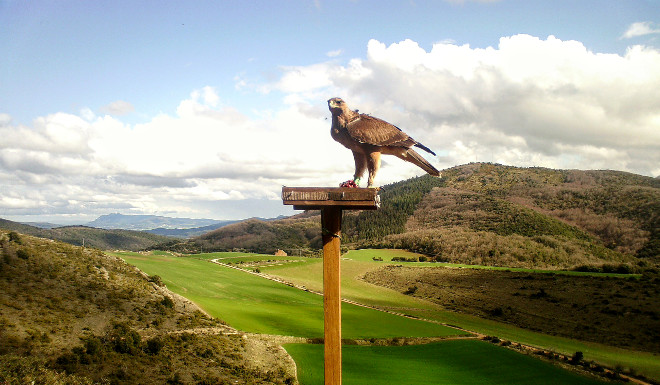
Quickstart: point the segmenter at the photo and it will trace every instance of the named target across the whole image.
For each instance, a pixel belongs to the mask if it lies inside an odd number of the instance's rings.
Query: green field
[[[405,266],[451,267],[456,268],[484,269],[491,270],[499,270],[517,272],[539,273],[544,274],[556,274],[582,276],[593,276],[619,278],[640,278],[641,274],[602,273],[596,272],[587,272],[560,270],[549,270],[522,268],[459,264],[454,263],[424,262],[393,262],[399,264],[405,264]],[[352,250],[343,256],[344,258],[359,261],[391,264],[392,257],[419,257],[424,255],[421,255],[403,250],[385,249],[363,249],[359,250]],[[383,261],[373,261],[374,257],[383,259]]]
[[[604,382],[582,376],[559,368],[547,362],[478,340],[449,340],[436,343],[395,347],[389,346],[343,346],[342,354],[343,383],[347,385],[398,384],[456,384],[500,384],[504,385],[529,384],[586,384],[604,384]],[[298,364],[298,379],[302,385],[310,385],[323,384],[323,345],[289,344],[284,347]]]
[[[159,275],[170,290],[192,300],[210,314],[226,322],[236,328],[247,332],[315,338],[323,337],[323,305],[321,296],[294,288],[237,270],[221,266],[208,261],[194,258],[179,258],[160,255],[142,255],[135,253],[121,253],[121,257],[150,275]],[[351,339],[409,337],[425,337],[459,335],[466,333],[439,324],[410,319],[350,304],[342,303],[342,337]]]
[[[352,250],[342,256],[342,296],[369,305],[386,308],[391,308],[403,313],[451,325],[456,325],[468,330],[550,350],[570,356],[577,351],[583,351],[586,360],[593,360],[610,367],[632,368],[651,378],[660,380],[660,360],[656,354],[628,350],[600,344],[547,335],[506,324],[446,310],[432,303],[414,298],[382,287],[371,285],[359,280],[359,276],[372,269],[389,264],[392,257],[408,257],[417,255],[406,251],[377,249],[379,250]],[[303,266],[285,266],[274,268],[264,268],[262,271],[320,291],[322,287],[322,269],[321,260],[311,260],[316,262],[310,262]],[[413,265],[441,266],[445,264],[429,263],[405,263]],[[373,261],[374,257],[383,259],[383,261]],[[581,274],[594,275],[597,273],[578,273]],[[535,272],[531,270],[523,270],[527,272]]]
[[[322,297],[241,271],[210,263],[209,259],[222,258],[221,262],[254,271],[249,262],[262,262],[266,265],[258,265],[261,272],[281,278],[316,291],[322,291],[322,259],[236,253],[210,253],[178,258],[162,253],[147,256],[135,253],[116,254],[150,275],[159,275],[171,290],[188,298],[199,305],[210,314],[241,330],[257,333],[317,338],[322,337],[323,329]],[[415,254],[396,250],[356,250],[342,256],[342,296],[360,303],[464,328],[477,332],[570,355],[577,351],[583,351],[585,360],[594,360],[610,367],[632,368],[651,378],[660,378],[660,364],[657,356],[651,353],[638,352],[542,334],[493,321],[445,310],[435,304],[385,288],[369,284],[358,279],[363,273],[389,263],[392,256],[411,256]],[[351,339],[444,336],[460,334],[457,330],[432,323],[409,319],[378,311],[343,303],[342,337]],[[283,264],[269,264],[267,260],[280,260]],[[304,357],[298,368],[307,368]],[[383,258],[382,262],[373,260],[374,256]],[[343,349],[357,349],[346,345]]]

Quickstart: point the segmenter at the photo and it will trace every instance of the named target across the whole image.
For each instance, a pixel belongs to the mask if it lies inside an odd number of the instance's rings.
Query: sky
[[[660,176],[660,0],[526,0],[366,1],[358,0],[272,1],[0,0],[0,218],[23,222],[82,224],[109,213],[158,215],[189,218],[236,219],[296,214],[281,202],[281,186],[334,186],[353,177],[353,159],[350,151],[331,139],[327,99],[341,96],[350,107],[391,122],[438,154],[424,156],[440,170],[472,162],[493,162],[513,166],[564,169],[612,169],[654,177]],[[425,174],[416,166],[385,155],[375,184],[382,185]]]

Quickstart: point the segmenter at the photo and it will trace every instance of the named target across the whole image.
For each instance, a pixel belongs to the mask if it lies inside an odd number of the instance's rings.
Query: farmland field
[[[438,305],[391,290],[364,282],[361,278],[366,272],[391,264],[390,260],[394,257],[412,257],[420,255],[400,250],[352,250],[342,256],[342,297],[382,308],[391,308],[407,314],[451,325],[457,325],[463,328],[488,335],[495,335],[505,339],[538,347],[569,355],[581,350],[585,355],[585,359],[594,360],[611,367],[633,368],[654,379],[660,379],[660,361],[657,354],[624,349],[619,347],[549,335],[525,329],[506,323],[490,320],[459,312],[449,311]],[[295,283],[302,284],[321,291],[322,285],[322,271],[321,260],[301,266],[279,266],[275,268],[264,268],[263,271]],[[568,272],[560,272],[564,275],[609,277],[614,278],[626,276],[618,274],[603,274]],[[446,264],[423,262],[412,263],[406,262],[404,266],[441,266]],[[541,273],[543,277],[553,272],[524,269],[511,269],[518,272]],[[468,266],[479,270],[480,266]],[[373,261],[374,257],[384,261]],[[497,271],[506,269],[492,269]],[[457,265],[451,267],[464,267]]]
[[[241,330],[257,333],[317,338],[322,336],[323,330],[322,298],[317,295],[238,270],[210,263],[211,258],[250,271],[256,270],[317,291],[322,291],[322,259],[234,253],[210,253],[181,258],[160,254],[147,256],[135,253],[116,254],[148,274],[161,276],[169,289],[190,299],[212,315]],[[583,351],[586,360],[596,360],[611,367],[633,368],[652,378],[660,378],[660,369],[656,355],[547,335],[523,329],[507,324],[447,310],[436,304],[396,291],[364,282],[361,278],[366,272],[389,264],[392,256],[411,256],[405,252],[385,250],[362,250],[349,252],[342,257],[342,296],[363,304],[452,325],[458,325],[466,329],[570,355],[577,351]],[[406,318],[344,303],[343,307],[342,337],[352,339],[444,336],[461,334],[458,330],[440,325]],[[298,365],[301,370],[307,368],[306,360],[313,358],[316,347],[300,347],[312,350],[301,358]],[[350,350],[366,347],[344,346],[345,357],[350,357]],[[403,352],[403,347],[389,347],[396,352]],[[369,356],[367,349],[355,354]],[[374,257],[383,257],[383,261],[373,261]],[[525,357],[518,353],[510,352],[516,356]],[[425,265],[423,262],[409,265]],[[292,355],[299,361],[292,349]]]
[[[184,296],[197,304],[210,314],[243,331],[257,333],[317,338],[323,336],[323,310],[322,297],[250,274],[195,258],[178,258],[161,255],[153,256],[146,256],[135,253],[124,253],[120,256],[149,275],[159,275],[171,291]],[[342,303],[343,328],[341,337],[354,339],[365,338],[418,337],[430,337],[465,334],[466,333],[437,324],[402,317],[354,305]]]
[[[603,384],[604,382],[561,369],[543,361],[500,347],[479,340],[450,340],[424,345],[396,346],[343,346],[342,351],[343,382],[347,385],[396,384],[501,384],[505,385],[526,384]],[[285,348],[298,364],[298,379],[302,385],[312,385],[323,384],[323,345],[289,344]]]

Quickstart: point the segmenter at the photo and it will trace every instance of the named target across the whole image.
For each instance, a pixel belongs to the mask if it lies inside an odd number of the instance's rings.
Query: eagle
[[[380,161],[381,154],[393,155],[418,166],[431,175],[439,177],[441,173],[411,147],[418,147],[436,156],[432,150],[410,137],[399,128],[383,120],[351,110],[343,99],[336,97],[328,100],[329,109],[332,115],[331,137],[336,141],[352,151],[355,163],[354,180],[341,183],[341,187],[359,187],[359,181],[365,170],[368,170],[368,187],[373,187],[374,179],[380,167]]]

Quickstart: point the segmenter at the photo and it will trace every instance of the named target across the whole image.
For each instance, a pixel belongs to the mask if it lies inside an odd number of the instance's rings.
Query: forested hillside
[[[272,254],[278,249],[295,250],[298,254],[315,255],[322,246],[319,212],[310,212],[279,220],[267,221],[252,219],[226,226],[203,235],[184,242],[178,241],[172,241],[167,244],[154,246],[154,248],[164,248],[174,251],[186,253],[194,253],[204,251],[224,251],[241,250]]]
[[[381,247],[403,248],[434,256],[436,260],[486,265],[569,268],[582,265],[592,266],[604,263],[657,263],[659,253],[660,190],[658,180],[621,172],[605,171],[554,170],[537,168],[525,169],[487,164],[471,164],[444,171],[444,186],[426,194],[406,224],[406,232],[387,236],[371,243]]]
[[[428,255],[436,260],[488,265],[565,268],[597,266],[604,263],[627,264],[631,266],[655,265],[660,259],[660,180],[623,172],[603,171],[556,170],[541,168],[520,168],[491,164],[475,163],[444,170],[442,179],[425,176],[383,186],[381,193],[382,208],[376,211],[344,212],[341,242],[348,247],[382,247],[406,249]],[[305,249],[311,253],[321,247],[319,213],[312,211],[283,220],[268,222],[254,220],[228,226],[177,246],[178,250],[218,250],[241,249],[269,253],[279,249]]]
[[[170,238],[145,232],[125,230],[108,230],[82,226],[68,226],[45,229],[6,220],[0,218],[0,229],[15,231],[25,234],[56,240],[79,246],[83,245],[104,250],[112,250],[116,249],[138,251],[157,244],[161,244],[172,239]]]

